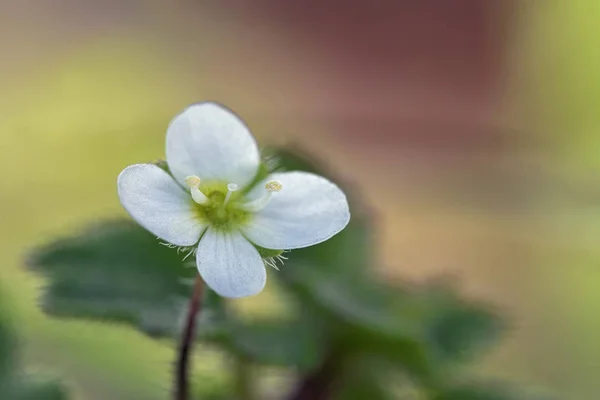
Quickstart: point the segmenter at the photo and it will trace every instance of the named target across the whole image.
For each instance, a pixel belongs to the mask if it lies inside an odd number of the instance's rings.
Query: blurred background
[[[173,348],[119,325],[48,319],[36,308],[42,281],[22,269],[24,255],[31,246],[74,231],[99,218],[125,214],[116,197],[116,176],[126,165],[163,157],[165,128],[172,117],[190,103],[209,99],[224,103],[244,118],[262,144],[296,144],[314,154],[355,187],[376,216],[378,252],[382,261],[378,275],[409,282],[441,275],[457,278],[465,294],[495,303],[512,324],[508,337],[482,364],[481,369],[502,377],[547,388],[566,399],[593,399],[600,390],[600,322],[600,134],[600,48],[597,44],[600,4],[582,0],[536,2],[459,0],[418,2],[292,1],[25,0],[0,3],[0,172],[0,288],[9,294],[11,314],[24,345],[28,370],[51,370],[66,381],[77,399],[127,399],[129,392],[159,400],[169,388]],[[211,371],[211,365],[198,364],[196,368]]]

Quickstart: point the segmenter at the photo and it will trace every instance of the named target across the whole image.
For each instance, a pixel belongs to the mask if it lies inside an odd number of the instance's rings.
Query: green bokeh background
[[[12,314],[23,343],[27,364],[32,370],[51,370],[65,380],[79,400],[138,397],[161,400],[168,389],[174,348],[112,323],[48,320],[35,306],[43,281],[22,269],[27,249],[104,217],[125,216],[116,198],[115,177],[128,164],[161,158],[166,124],[185,105],[203,99],[216,99],[241,112],[259,139],[267,143],[294,141],[315,152],[352,181],[377,212],[380,231],[378,243],[385,267],[378,272],[388,277],[414,279],[441,273],[457,274],[467,292],[497,302],[514,322],[513,332],[498,351],[485,361],[483,367],[495,374],[546,387],[569,399],[593,399],[600,389],[596,376],[600,362],[600,299],[598,174],[600,170],[600,49],[596,42],[600,6],[591,1],[557,1],[514,9],[517,16],[507,39],[506,111],[498,112],[520,131],[523,144],[483,162],[500,169],[507,166],[519,176],[534,173],[534,182],[524,196],[532,203],[525,213],[504,213],[472,206],[457,210],[436,190],[440,183],[434,175],[390,183],[391,172],[403,167],[401,151],[391,146],[383,163],[365,155],[378,150],[378,136],[365,135],[358,144],[338,146],[334,123],[300,116],[286,121],[287,112],[310,103],[313,93],[295,88],[288,100],[279,80],[253,80],[256,69],[229,71],[250,52],[242,39],[249,24],[243,16],[204,4],[193,21],[187,5],[165,6],[155,1],[141,7],[140,18],[121,17],[119,6],[113,4],[98,16],[93,10],[19,6],[1,16],[3,44],[8,44],[0,69],[0,171],[4,172],[0,184],[0,287],[9,294]],[[289,43],[284,31],[252,29],[256,57],[270,60],[284,71],[290,61]],[[221,357],[210,350],[202,350],[195,365],[199,375],[212,376]],[[275,307],[267,295],[238,302],[244,312],[271,312]],[[303,49],[301,64],[318,71],[319,50]]]

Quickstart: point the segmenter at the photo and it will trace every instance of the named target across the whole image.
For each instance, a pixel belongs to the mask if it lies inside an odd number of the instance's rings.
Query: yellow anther
[[[269,192],[279,192],[283,187],[282,183],[280,181],[276,180],[268,180],[265,185],[265,189]]]
[[[185,181],[186,185],[190,188],[198,188],[201,182],[201,179],[197,176],[187,176],[185,179]]]
[[[265,183],[265,192],[263,192],[262,196],[244,204],[242,206],[246,211],[255,212],[262,210],[269,202],[271,198],[273,192],[279,192],[283,187],[282,183],[277,180],[270,180]]]
[[[199,204],[205,204],[209,199],[200,191],[199,187],[201,180],[198,176],[187,176],[184,180],[186,185],[190,188],[190,192],[194,201]]]

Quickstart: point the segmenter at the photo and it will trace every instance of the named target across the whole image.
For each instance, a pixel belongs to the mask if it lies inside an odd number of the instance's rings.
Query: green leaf
[[[16,355],[17,341],[14,332],[5,315],[4,305],[0,297],[0,393],[9,393],[13,391],[14,381],[18,374],[15,373],[16,365]]]
[[[57,382],[49,380],[39,381],[28,379],[29,377],[21,371],[18,358],[18,343],[16,335],[5,314],[5,305],[0,295],[0,398],[8,400],[68,400],[67,393],[63,386]]]
[[[312,325],[302,320],[258,319],[248,322],[230,320],[226,331],[211,340],[251,362],[264,365],[283,366],[292,366],[302,370],[308,370],[314,367],[321,361],[323,354],[323,339]]]
[[[437,360],[443,363],[453,363],[470,361],[483,354],[489,348],[498,342],[505,330],[506,325],[497,313],[491,307],[472,301],[468,301],[459,297],[449,284],[429,284],[414,292],[414,311],[422,314],[425,322],[425,337],[427,338],[432,356]]]
[[[464,307],[442,312],[435,318],[430,328],[430,336],[436,352],[441,359],[452,361],[467,361],[484,352],[487,348],[496,343],[500,336],[504,325],[498,317],[487,310],[464,304]]]
[[[191,399],[212,400],[240,400],[235,397],[234,386],[230,378],[221,376],[221,374],[217,377],[213,375],[203,374],[194,376],[192,380],[191,387],[193,394]]]
[[[351,352],[356,350],[369,351],[391,358],[402,365],[406,370],[424,379],[429,379],[433,372],[430,358],[430,354],[425,337],[425,320],[421,314],[413,312],[408,305],[408,299],[400,288],[393,288],[373,282],[365,277],[360,281],[351,276],[332,276],[323,268],[304,268],[300,264],[293,271],[285,268],[290,284],[295,291],[304,307],[312,309],[327,326],[328,334]]]
[[[550,396],[547,392],[528,388],[515,387],[509,384],[502,382],[495,381],[493,382],[483,382],[469,383],[455,386],[439,393],[433,396],[431,400],[547,400],[554,399],[554,396]]]
[[[215,341],[220,341],[229,334],[230,317],[225,304],[225,300],[207,286],[204,286],[204,295],[202,300],[200,312],[197,316],[196,325],[196,333],[199,338]]]
[[[33,383],[28,387],[24,388],[15,400],[67,400],[68,396],[62,385],[51,381],[47,381],[43,382],[37,382]]]
[[[486,383],[484,384],[471,384],[458,386],[439,393],[433,396],[432,400],[526,400],[527,398],[517,393],[514,389],[499,383]]]
[[[35,250],[29,259],[29,265],[32,269],[45,275],[48,279],[43,296],[42,307],[45,312],[53,316],[85,318],[126,322],[151,335],[170,335],[177,331],[189,296],[196,269],[183,267],[182,260],[184,255],[159,243],[155,237],[131,221],[108,221],[95,225],[76,235],[59,240]]]
[[[334,396],[334,400],[356,400],[371,399],[384,400],[388,399],[392,400],[397,398],[391,390],[391,381],[394,377],[390,373],[391,369],[389,363],[379,357],[367,356],[363,354],[352,358],[345,363],[339,383],[339,387]]]
[[[12,378],[14,366],[16,359],[16,350],[17,342],[12,328],[4,316],[4,310],[0,308],[0,391]]]

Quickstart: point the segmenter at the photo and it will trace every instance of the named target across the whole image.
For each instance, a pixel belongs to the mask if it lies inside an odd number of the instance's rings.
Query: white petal
[[[239,187],[243,187],[252,181],[257,171],[260,161],[260,154],[254,138],[242,120],[231,111],[220,105],[210,102],[205,102],[190,106],[172,120],[168,128],[166,142],[166,157],[170,170],[177,180],[183,184],[185,177],[194,175],[198,176],[203,180],[217,180],[236,183]]]
[[[190,194],[185,192],[170,175],[157,166],[149,164],[139,164],[130,166],[123,170],[119,176],[117,182],[119,198],[124,207],[135,220],[146,229],[165,241],[180,246],[189,246],[195,244],[206,227],[194,218]]]
[[[349,208],[345,194],[333,183],[322,177],[306,172],[286,172],[272,174],[267,178],[281,181],[283,188],[278,192],[273,193],[270,201],[265,208],[256,213],[251,223],[241,230],[250,241],[260,246],[271,249],[289,249],[306,247],[325,241],[342,230],[348,224],[350,217]],[[249,193],[248,198],[255,198],[258,191],[264,191],[264,184],[260,184]]]
[[[220,295],[226,297],[236,298],[254,295],[262,291],[266,283],[266,271],[263,261],[254,246],[237,231],[225,233],[210,227],[201,239],[196,256],[198,271],[207,285]]]

